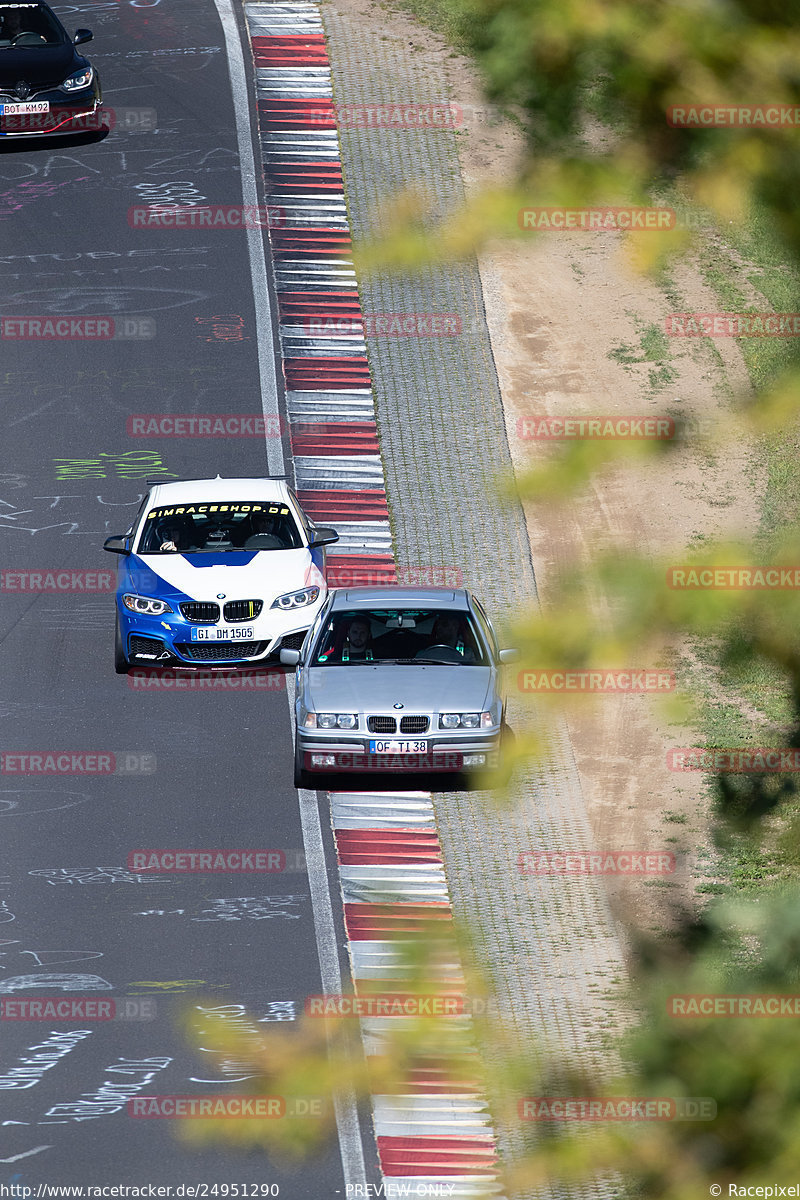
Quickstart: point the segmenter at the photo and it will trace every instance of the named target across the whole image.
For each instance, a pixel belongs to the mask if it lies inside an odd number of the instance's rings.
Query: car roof
[[[465,610],[469,609],[469,593],[464,589],[428,587],[388,586],[384,587],[355,587],[333,589],[332,611],[339,611],[345,609],[399,607],[442,607]]]
[[[219,476],[209,479],[183,480],[156,484],[151,487],[150,506],[155,507],[168,504],[179,504],[201,501],[225,500],[230,501],[266,500],[289,502],[288,490],[285,481],[266,477],[237,477],[223,478]]]

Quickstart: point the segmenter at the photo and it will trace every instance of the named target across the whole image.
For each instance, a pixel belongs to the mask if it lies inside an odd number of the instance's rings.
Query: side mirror
[[[506,649],[501,649],[498,658],[500,663],[512,663],[518,661],[520,657],[520,653],[518,649],[514,648],[510,648]]]
[[[287,648],[279,650],[279,658],[281,663],[288,666],[296,666],[300,661],[300,651],[294,649]]]
[[[339,535],[333,528],[320,526],[315,529],[314,534],[314,539],[309,544],[310,548],[314,548],[334,543],[339,540]]]
[[[128,538],[123,535],[108,537],[104,543],[103,549],[109,552],[126,555],[131,553],[128,542]]]
[[[77,45],[85,43],[93,39],[93,35],[92,31],[86,28],[81,28],[76,30],[73,41],[73,44]]]

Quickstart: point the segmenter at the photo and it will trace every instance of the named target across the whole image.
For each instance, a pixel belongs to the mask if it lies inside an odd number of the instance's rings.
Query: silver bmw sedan
[[[281,662],[297,668],[295,770],[295,787],[313,788],[321,773],[463,771],[495,765],[504,724],[505,698],[499,665],[517,658],[516,650],[500,650],[491,624],[480,602],[466,589],[390,587],[371,587],[334,589],[320,611],[300,651],[288,649],[280,651]]]

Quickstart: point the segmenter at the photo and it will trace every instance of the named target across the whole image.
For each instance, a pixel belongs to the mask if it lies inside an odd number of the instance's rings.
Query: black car
[[[92,65],[75,48],[93,38],[90,29],[77,29],[73,40],[48,5],[41,0],[0,0],[0,137],[27,137],[35,135],[72,134],[104,128],[100,81]]]

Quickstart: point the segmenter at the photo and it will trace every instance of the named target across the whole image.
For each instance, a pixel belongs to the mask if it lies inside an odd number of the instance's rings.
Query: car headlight
[[[470,712],[466,713],[442,713],[439,718],[439,729],[455,729],[460,728],[471,729],[492,727],[494,723],[491,712]]]
[[[70,92],[81,90],[91,85],[93,78],[93,69],[90,65],[76,72],[63,81],[61,86],[63,90]]]
[[[316,713],[316,727],[320,729],[332,729],[336,728],[347,729],[355,729],[358,723],[356,714],[324,713]]]
[[[318,599],[320,592],[319,587],[310,587],[293,592],[287,593],[276,598],[271,607],[280,609],[286,611],[299,608],[313,603]]]
[[[138,614],[151,615],[160,615],[166,613],[171,613],[175,611],[163,600],[132,594],[124,594],[122,598],[123,604],[130,611]]]

